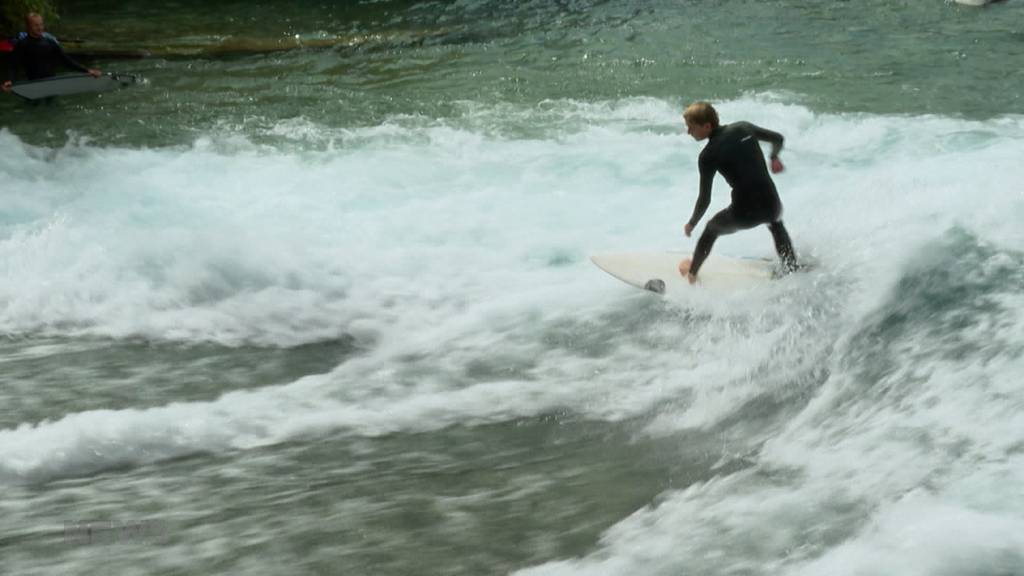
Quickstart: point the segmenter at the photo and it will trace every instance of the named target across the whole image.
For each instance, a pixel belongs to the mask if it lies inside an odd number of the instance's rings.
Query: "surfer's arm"
[[[7,76],[0,87],[4,92],[10,92],[12,87],[13,81],[16,77],[17,69],[19,66],[20,60],[18,51],[16,49],[11,52],[8,59]]]
[[[81,72],[89,72],[91,70],[80,64],[71,58],[62,50],[60,52],[60,57],[65,66],[71,69]]]
[[[64,65],[69,68],[81,72],[88,73],[95,77],[101,74],[99,70],[87,68],[67,55],[60,44],[52,40],[58,51],[59,57]]]
[[[771,146],[770,158],[776,159],[783,148],[784,138],[780,133],[765,129],[755,125],[751,124],[755,137],[760,141],[770,142]]]
[[[693,214],[687,224],[689,230],[696,226],[705,213],[710,204],[712,184],[714,180],[715,168],[710,161],[702,154],[699,160],[700,184],[698,198],[694,208]]]
[[[17,78],[17,72],[19,67],[21,66],[22,51],[16,42],[13,49],[10,53],[8,58],[7,75],[4,82],[5,90],[10,88],[11,83]]]

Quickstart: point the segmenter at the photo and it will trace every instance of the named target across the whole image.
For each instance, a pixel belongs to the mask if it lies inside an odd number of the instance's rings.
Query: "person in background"
[[[27,31],[19,34],[14,43],[13,50],[10,55],[8,77],[2,84],[3,91],[9,92],[19,69],[23,70],[25,78],[31,81],[55,76],[59,65],[98,77],[103,73],[99,70],[87,68],[76,62],[67,55],[55,37],[46,32],[42,16],[37,13],[29,13],[25,18]]]

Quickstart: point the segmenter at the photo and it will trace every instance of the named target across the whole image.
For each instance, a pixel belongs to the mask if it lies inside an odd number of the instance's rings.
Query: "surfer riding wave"
[[[688,133],[697,141],[709,140],[699,157],[700,184],[698,197],[692,216],[683,229],[688,238],[709,207],[715,173],[721,173],[732,189],[730,206],[719,212],[708,222],[697,243],[692,259],[683,259],[678,270],[693,284],[701,267],[719,236],[767,224],[785,273],[797,270],[796,255],[790,238],[781,218],[783,207],[776,188],[770,176],[759,142],[764,141],[771,143],[771,172],[777,173],[785,169],[778,157],[783,145],[783,135],[747,122],[720,125],[717,111],[708,102],[697,102],[687,107],[683,114]]]

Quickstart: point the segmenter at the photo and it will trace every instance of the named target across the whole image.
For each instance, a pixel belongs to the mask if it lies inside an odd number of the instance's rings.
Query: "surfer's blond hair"
[[[719,127],[719,118],[717,112],[709,102],[704,101],[700,101],[691,104],[686,108],[683,114],[684,118],[688,121],[700,125],[707,124],[711,124],[713,128]]]

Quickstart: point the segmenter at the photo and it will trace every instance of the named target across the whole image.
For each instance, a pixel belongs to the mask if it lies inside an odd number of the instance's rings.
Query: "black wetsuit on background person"
[[[718,213],[708,222],[697,244],[689,270],[695,276],[709,254],[718,236],[767,224],[772,234],[777,252],[786,272],[796,270],[796,258],[791,241],[781,219],[782,205],[775,186],[770,176],[759,141],[771,142],[772,148],[771,157],[775,159],[784,144],[782,135],[747,122],[736,122],[714,128],[704,149],[699,156],[700,186],[698,199],[689,224],[695,226],[705,213],[710,203],[713,180],[716,172],[720,172],[732,188],[731,205]]]
[[[52,35],[45,33],[40,38],[36,38],[23,32],[17,39],[9,60],[9,74],[8,79],[14,81],[19,68],[23,69],[27,80],[36,80],[55,76],[58,65],[62,64],[68,68],[82,72],[88,72],[87,68],[71,59]]]

